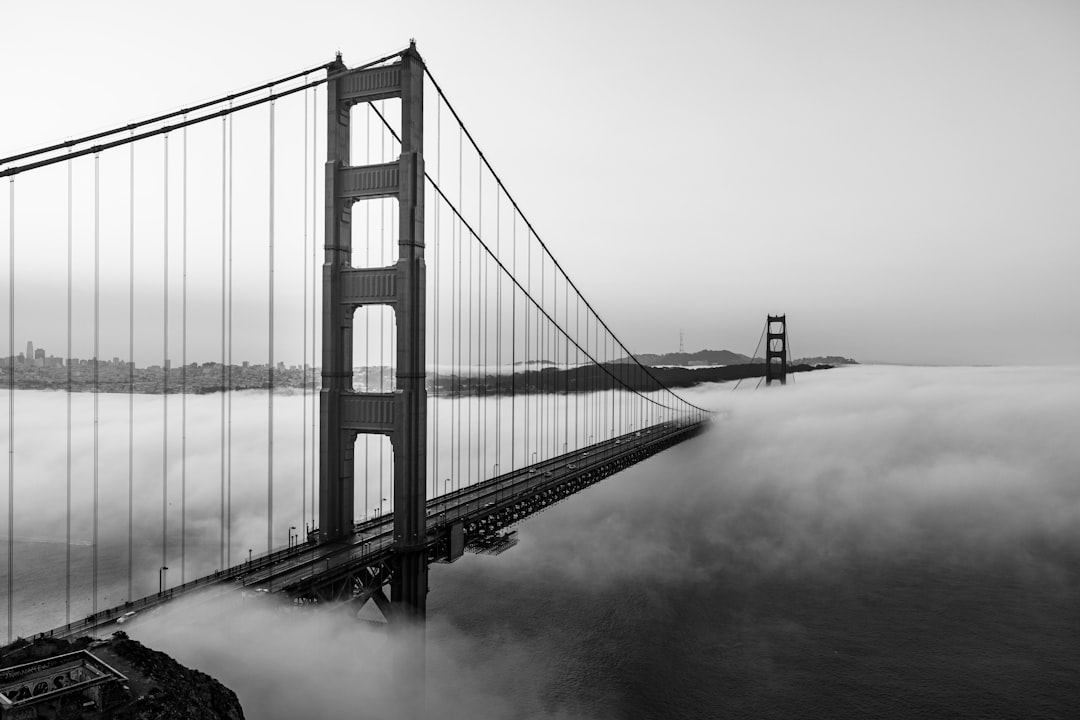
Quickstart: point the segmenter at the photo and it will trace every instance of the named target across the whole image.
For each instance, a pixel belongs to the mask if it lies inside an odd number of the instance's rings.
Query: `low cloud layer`
[[[1080,448],[1069,436],[1080,424],[1080,369],[970,369],[852,368],[799,377],[785,388],[732,393],[728,385],[697,389],[693,399],[722,411],[708,433],[611,478],[520,526],[521,544],[497,558],[469,556],[450,566],[432,566],[426,702],[432,717],[612,718],[699,717],[715,713],[785,718],[801,713],[879,715],[902,706],[908,711],[975,717],[1002,712],[1034,717],[1063,709],[1080,655],[1074,643],[1080,584],[1073,571],[1080,560]],[[346,609],[295,611],[249,605],[178,606],[131,628],[135,636],[215,675],[237,691],[250,717],[345,716],[395,717],[397,705],[389,654],[395,641],[353,620]]]

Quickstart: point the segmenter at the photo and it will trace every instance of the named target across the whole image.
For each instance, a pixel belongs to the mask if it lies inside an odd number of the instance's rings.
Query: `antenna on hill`
[[[679,346],[678,351],[680,354],[684,353],[684,333],[683,329],[680,329],[679,334]]]

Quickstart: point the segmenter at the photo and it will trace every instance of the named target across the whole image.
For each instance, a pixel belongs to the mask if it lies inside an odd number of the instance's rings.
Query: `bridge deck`
[[[630,433],[522,468],[429,500],[427,506],[429,561],[448,560],[449,535],[456,524],[466,543],[480,542],[506,527],[512,525],[615,472],[697,434],[705,423],[682,424],[666,423]],[[103,611],[37,635],[61,637],[88,633],[115,622],[127,614],[155,607],[182,596],[208,592],[220,595],[242,589],[253,592],[284,593],[303,596],[319,586],[344,578],[360,567],[374,566],[390,560],[393,554],[393,513],[389,513],[357,524],[352,535],[333,541],[316,542],[311,540],[265,554],[232,567]]]

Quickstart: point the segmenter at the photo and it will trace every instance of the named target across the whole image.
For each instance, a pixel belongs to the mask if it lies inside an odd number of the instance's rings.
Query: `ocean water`
[[[1073,437],[1080,424],[1080,368],[930,368],[854,367],[796,377],[794,384],[755,391],[722,385],[692,389],[690,398],[719,411],[709,432],[615,476],[519,525],[520,544],[497,557],[468,555],[453,564],[431,566],[425,700],[429,716],[443,718],[1071,718],[1080,694],[1080,448]],[[217,677],[238,692],[249,718],[399,716],[401,694],[421,691],[412,679],[394,671],[395,639],[338,607],[310,613],[242,603],[214,608],[183,602],[127,626],[133,636]]]

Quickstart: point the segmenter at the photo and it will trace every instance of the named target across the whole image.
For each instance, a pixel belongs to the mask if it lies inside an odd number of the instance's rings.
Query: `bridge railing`
[[[238,578],[255,569],[266,567],[299,554],[314,547],[314,542],[308,540],[303,542],[277,548],[254,555],[248,560],[242,563],[181,584],[144,597],[128,601],[121,605],[112,607],[87,616],[82,619],[31,635],[30,639],[46,637],[63,637],[114,621],[130,612],[136,612],[153,607],[195,590]]]

